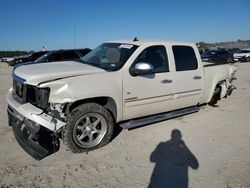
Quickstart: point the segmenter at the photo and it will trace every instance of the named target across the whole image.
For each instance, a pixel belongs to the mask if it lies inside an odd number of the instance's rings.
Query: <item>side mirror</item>
[[[153,68],[152,64],[144,62],[138,62],[140,63],[136,63],[133,67],[130,68],[130,73],[133,77],[134,76],[145,74],[149,74],[152,73],[154,68]]]

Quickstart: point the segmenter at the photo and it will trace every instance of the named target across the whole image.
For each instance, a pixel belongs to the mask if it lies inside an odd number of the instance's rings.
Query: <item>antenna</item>
[[[42,51],[47,51],[47,47],[45,45],[42,47]]]
[[[134,42],[139,40],[137,38],[136,36],[133,40]]]

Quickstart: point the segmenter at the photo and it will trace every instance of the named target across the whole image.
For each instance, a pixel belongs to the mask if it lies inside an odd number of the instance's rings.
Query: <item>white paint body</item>
[[[229,64],[225,65],[204,67],[204,63],[201,60],[198,49],[194,44],[190,43],[163,41],[146,41],[148,42],[138,41],[134,42],[128,41],[117,41],[117,43],[133,44],[139,46],[135,52],[130,57],[121,69],[117,71],[110,72],[88,65],[75,62],[61,62],[47,63],[36,65],[29,65],[18,67],[14,72],[14,74],[26,80],[25,83],[42,88],[49,87],[50,89],[49,103],[59,104],[72,103],[80,100],[98,97],[107,97],[112,98],[115,102],[117,110],[117,114],[116,121],[118,122],[178,109],[205,103],[211,100],[216,85],[220,83],[222,87],[221,98],[225,96],[229,83],[228,81],[233,77],[237,67]],[[170,71],[163,73],[156,73],[153,77],[139,76],[130,76],[129,69],[139,54],[146,48],[155,45],[162,45],[166,47]],[[172,47],[174,45],[180,45],[189,46],[194,49],[198,63],[198,67],[196,70],[176,72],[175,67],[175,62]],[[13,98],[8,97],[8,102],[13,109],[18,108],[20,113],[23,105],[17,104],[12,102]],[[164,80],[172,80],[172,82],[167,84],[161,82]],[[30,113],[40,117],[41,113],[32,112]],[[21,114],[28,118],[30,117],[27,114]],[[202,79],[193,79],[198,76]],[[133,100],[134,97],[138,100]],[[50,128],[44,124],[45,127]]]

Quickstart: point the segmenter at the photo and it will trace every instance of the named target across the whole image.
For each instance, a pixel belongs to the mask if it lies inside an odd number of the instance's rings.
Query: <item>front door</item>
[[[165,46],[161,45],[157,45],[155,46],[151,46],[143,50],[136,59],[132,65],[133,67],[136,63],[143,62],[152,64],[154,68],[153,73],[151,74],[132,76],[128,70],[124,70],[123,87],[123,107],[124,105],[123,118],[126,119],[130,119],[158,113],[167,111],[172,109],[172,105],[171,105],[173,98],[173,80],[172,75],[169,69],[168,57]]]

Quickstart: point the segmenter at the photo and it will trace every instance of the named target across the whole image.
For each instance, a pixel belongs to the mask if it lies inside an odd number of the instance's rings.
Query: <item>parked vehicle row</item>
[[[17,65],[16,67],[19,66],[31,64],[45,63],[52,62],[69,61],[79,61],[80,58],[90,52],[91,50],[87,48],[83,49],[76,49],[58,50],[51,51],[47,53],[46,53],[37,59],[36,60],[23,63]]]
[[[15,58],[10,62],[9,61],[9,65],[13,66],[24,62],[32,62],[36,60],[38,58],[47,53],[49,52],[47,51],[37,51],[39,52],[35,52],[29,55],[17,57]]]
[[[84,56],[85,55],[91,51],[89,48],[84,48],[86,49],[70,49],[47,51],[43,51],[35,52],[29,55],[11,58],[7,59],[2,59],[6,62],[11,66],[15,66],[16,67],[18,66],[31,64],[36,63],[42,63],[64,61],[79,61],[80,57]]]
[[[202,61],[206,62],[210,62],[218,64],[231,63],[235,62],[234,61],[234,59],[233,54],[229,53],[229,51],[223,50],[210,50],[205,52],[203,52],[205,53],[201,54],[201,57]]]
[[[0,61],[3,62],[8,62],[6,63],[13,61],[15,59],[11,57],[3,57],[5,58],[1,58]]]
[[[219,64],[228,63],[232,63],[237,61],[244,62],[250,62],[250,49],[245,49],[234,48],[230,49],[217,49],[219,50],[201,49],[200,51],[201,57],[204,62],[209,62]]]

